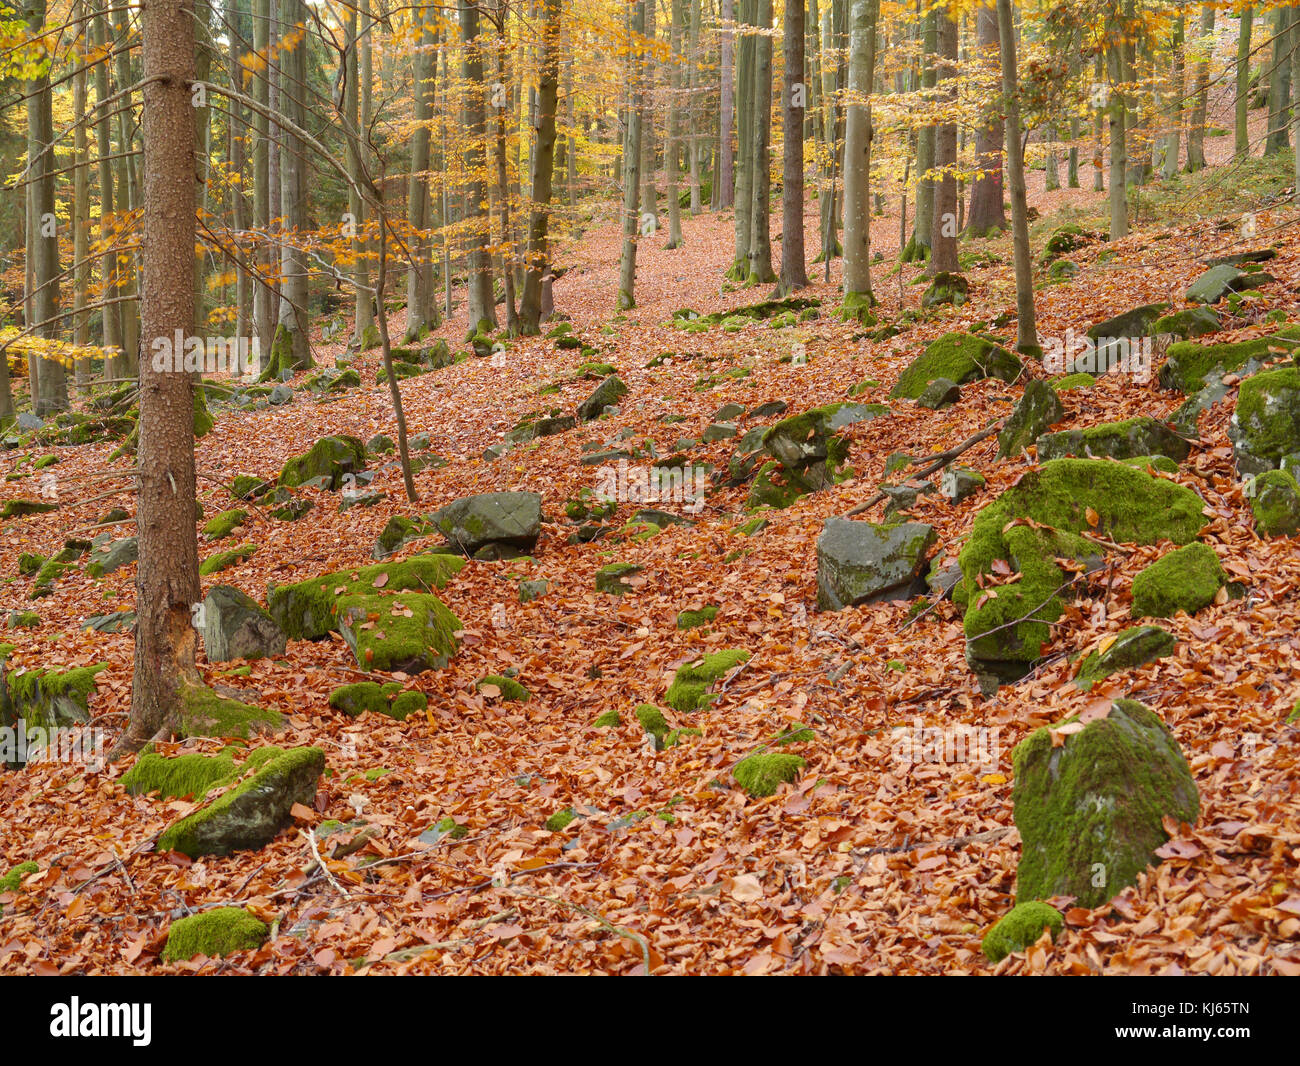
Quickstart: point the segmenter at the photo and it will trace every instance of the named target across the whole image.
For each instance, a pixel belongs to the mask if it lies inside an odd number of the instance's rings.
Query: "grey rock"
[[[286,647],[286,635],[280,627],[256,601],[236,588],[221,585],[211,588],[204,600],[204,644],[209,662],[220,662],[238,658],[252,659],[283,654]]]
[[[830,517],[817,541],[817,600],[820,610],[831,610],[884,600],[909,599],[925,590],[920,578],[938,534],[927,524],[910,522],[897,525],[880,525]]]

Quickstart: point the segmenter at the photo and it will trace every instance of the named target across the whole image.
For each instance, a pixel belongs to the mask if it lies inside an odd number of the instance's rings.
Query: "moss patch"
[[[498,698],[504,702],[526,702],[531,699],[531,693],[521,684],[513,678],[501,675],[487,675],[476,682],[476,688],[481,691],[482,687],[489,684],[497,687],[500,694]]]
[[[1050,930],[1054,941],[1063,928],[1064,922],[1061,913],[1046,903],[1036,900],[1019,904],[993,926],[982,940],[981,948],[986,957],[996,964],[1009,954],[1023,950],[1037,942],[1045,929]]]
[[[199,801],[214,787],[233,779],[237,773],[234,761],[229,754],[208,755],[190,754],[169,758],[153,753],[142,754],[133,767],[121,779],[122,786],[134,796],[158,792],[162,799],[193,797]]]
[[[1134,579],[1132,588],[1133,600],[1132,616],[1136,618],[1149,617],[1171,617],[1181,610],[1190,614],[1212,603],[1220,588],[1227,584],[1228,579],[1213,548],[1196,542],[1168,553],[1139,573]]]
[[[257,949],[267,938],[270,932],[268,926],[244,908],[229,907],[207,910],[172,923],[162,957],[165,962],[185,961],[200,955],[212,958],[222,957],[238,951]]]
[[[679,630],[685,630],[706,625],[715,619],[720,607],[710,605],[697,610],[690,610],[679,612],[676,621],[676,625]]]
[[[203,526],[203,533],[211,540],[218,540],[230,535],[233,530],[244,523],[247,517],[247,512],[242,509],[237,508],[221,511]]]
[[[688,713],[703,708],[714,698],[708,691],[710,686],[722,678],[733,669],[750,658],[750,651],[743,649],[729,649],[713,653],[679,667],[665,696],[666,703],[679,713]]]
[[[807,762],[800,756],[788,753],[764,753],[750,755],[736,764],[732,772],[737,783],[753,797],[763,797],[773,795],[781,784],[794,781]]]

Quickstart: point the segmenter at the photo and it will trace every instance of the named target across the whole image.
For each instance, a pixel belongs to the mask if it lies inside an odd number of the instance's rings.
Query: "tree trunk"
[[[997,120],[998,105],[994,102],[986,113],[987,121],[976,132],[975,150],[977,170],[972,186],[966,228],[966,234],[976,237],[991,237],[1007,228],[1004,206],[1003,171],[1003,123]],[[999,60],[999,39],[995,0],[989,0],[977,12],[977,43],[982,56],[995,63]]]
[[[917,182],[914,235],[902,253],[903,261],[917,261],[930,257],[933,224],[935,184],[931,174],[935,164],[936,127],[928,125],[918,131],[916,155]],[[922,26],[921,85],[923,94],[932,95],[936,85],[937,72],[935,61],[939,15],[936,8],[926,12]]]
[[[934,184],[934,200],[931,224],[931,251],[930,270],[932,274],[957,272],[959,268],[957,252],[957,181],[955,172],[957,161],[957,128],[955,122],[944,122],[935,129],[934,167],[940,173]],[[938,61],[936,72],[936,97],[950,111],[957,103],[956,77],[957,70],[958,32],[957,23],[948,10],[942,6],[936,9],[936,57]],[[950,83],[951,89],[943,84]]]
[[[635,307],[635,282],[637,247],[639,230],[638,200],[640,191],[639,174],[641,162],[641,108],[632,105],[628,109],[622,151],[623,184],[622,197],[622,242],[619,277],[618,308],[622,311]],[[630,10],[630,32],[635,39],[644,33],[646,5],[654,0],[636,0]],[[648,60],[636,54],[635,41],[629,55],[629,86],[641,85],[643,64]]]
[[[735,168],[734,197],[734,251],[733,264],[728,274],[730,280],[743,284],[748,279],[750,246],[752,235],[753,183],[757,167],[752,164],[754,135],[752,95],[754,88],[754,68],[756,64],[756,40],[752,33],[745,32],[744,27],[752,25],[758,0],[741,0],[737,18],[742,32],[736,46],[736,119],[738,156]]]
[[[1205,168],[1204,143],[1206,130],[1209,81],[1209,39],[1213,33],[1215,22],[1215,8],[1207,3],[1201,9],[1200,32],[1202,55],[1196,65],[1194,100],[1188,136],[1187,171],[1193,172]]]
[[[479,13],[477,5],[466,0],[458,0],[461,37],[465,48],[462,75],[467,84],[465,108],[468,143],[465,152],[465,167],[471,176],[466,188],[467,218],[470,224],[468,239],[468,333],[486,332],[497,328],[490,256],[488,251],[490,223],[484,209],[487,192],[484,179],[486,130],[484,70],[481,44],[477,39],[479,35]]]
[[[1234,157],[1239,160],[1247,158],[1250,153],[1248,122],[1250,79],[1250,48],[1253,26],[1253,9],[1248,3],[1241,11],[1240,15],[1235,77],[1235,98]]]
[[[870,266],[870,154],[873,131],[869,98],[874,78],[875,46],[878,0],[852,0],[850,11],[850,38],[848,82],[849,99],[845,111],[844,188],[844,304],[846,311],[862,320],[873,302]]]
[[[767,283],[777,280],[771,262],[770,217],[770,152],[772,120],[772,73],[773,45],[771,36],[765,33],[754,38],[754,82],[749,105],[746,109],[751,122],[751,194],[750,233],[748,245],[748,283]],[[756,0],[754,11],[755,25],[764,30],[772,30],[772,0]]]
[[[996,0],[1000,46],[1002,94],[1005,104],[1005,139],[1012,220],[1014,267],[1016,281],[1017,323],[1017,349],[1026,354],[1039,351],[1033,290],[1033,270],[1029,238],[1023,146],[1018,95],[1016,43],[1011,0]]]
[[[1172,55],[1170,88],[1171,104],[1168,119],[1171,128],[1166,141],[1162,172],[1162,177],[1167,180],[1172,178],[1179,172],[1179,159],[1184,110],[1185,78],[1185,16],[1179,15],[1174,24],[1171,46]]]
[[[784,54],[785,80],[783,106],[783,172],[782,205],[783,209],[780,290],[784,295],[808,285],[805,260],[804,202],[804,121],[807,109],[807,80],[805,76],[805,19],[804,0],[786,0],[784,31]]]
[[[1123,81],[1123,36],[1118,27],[1112,23],[1106,49],[1111,85],[1107,118],[1109,133],[1110,160],[1109,181],[1109,209],[1110,213],[1109,238],[1113,241],[1126,235],[1128,231],[1126,174],[1127,160],[1126,121],[1126,98],[1119,88]]]
[[[675,249],[681,246],[682,238],[679,181],[681,147],[680,126],[682,82],[683,0],[671,0],[669,91],[666,120],[665,163],[669,233],[666,249]]]
[[[270,99],[269,71],[266,62],[271,39],[270,0],[253,0],[253,44],[261,69],[253,77],[250,92],[258,107],[253,110],[254,143],[253,156],[253,224],[259,236],[251,254],[255,271],[253,290],[253,327],[261,360],[268,359],[273,337],[274,290],[269,280],[271,271],[270,242],[271,199],[270,184],[271,135],[268,113]],[[349,84],[355,93],[355,52],[350,50],[345,54],[350,57]],[[355,42],[355,13],[350,10],[351,40]]]
[[[529,225],[527,265],[520,317],[521,333],[533,336],[540,332],[543,283],[550,270],[548,233],[549,207],[552,195],[553,169],[556,138],[556,119],[560,57],[561,0],[539,0],[541,11],[541,41],[542,49],[538,94],[536,141],[533,154],[531,180],[533,205]]]
[[[126,731],[109,758],[137,750],[155,736],[179,731],[183,690],[202,681],[195,665],[196,634],[190,611],[199,598],[198,559],[195,526],[195,468],[193,438],[193,389],[190,375],[170,368],[159,371],[147,357],[141,365],[136,521],[139,547],[136,593],[137,615],[131,714]],[[150,82],[144,86],[144,213],[142,246],[145,259],[142,300],[144,337],[167,338],[190,331],[194,321],[195,173],[192,159],[196,127],[189,86],[195,75],[194,19],[182,0],[151,0],[142,13],[144,78]]]
[[[407,318],[406,341],[414,342],[439,324],[434,288],[432,247],[429,233],[432,223],[432,208],[429,190],[430,148],[430,124],[434,109],[437,31],[426,8],[416,8],[411,15],[416,36],[412,61],[414,107],[413,112],[414,127],[411,134],[411,172],[408,184],[407,217],[410,230],[409,243],[410,260],[407,273]]]
[[[714,178],[714,198],[718,211],[733,206],[735,192],[733,135],[735,124],[734,80],[735,76],[735,38],[731,30],[723,29],[720,35],[720,92],[718,161]],[[730,22],[735,17],[734,0],[720,0],[722,22]]]
[[[89,161],[87,124],[78,122],[74,132],[73,193],[72,215],[73,231],[73,277],[74,295],[73,341],[78,345],[90,344],[89,313],[87,308],[90,270],[89,252]],[[85,0],[75,0],[73,11],[77,40],[73,58],[77,65],[73,85],[73,111],[79,117],[87,114],[87,72],[85,68],[85,58],[89,43],[89,26]],[[89,387],[90,367],[88,360],[77,360],[74,372],[78,390],[83,392]]]
[[[643,91],[638,102],[642,112],[641,208],[644,224],[647,215],[653,222],[653,229],[657,232],[659,207],[656,180],[656,159],[657,155],[656,132],[655,84],[658,65],[652,51],[647,51],[643,79]],[[656,38],[656,0],[648,0],[646,6],[644,35],[652,46]]]

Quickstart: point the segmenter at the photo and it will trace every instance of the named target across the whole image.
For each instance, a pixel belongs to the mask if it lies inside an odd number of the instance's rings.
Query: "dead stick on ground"
[[[960,444],[939,454],[924,468],[909,476],[913,478],[923,478],[942,468],[976,444],[1001,430],[1005,418],[987,427]],[[849,510],[843,517],[850,518],[865,512],[875,505],[888,499],[887,493],[879,492],[873,497]]]

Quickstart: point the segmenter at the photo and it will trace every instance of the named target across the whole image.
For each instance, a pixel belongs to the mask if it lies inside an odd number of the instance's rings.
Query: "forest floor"
[[[947,600],[916,620],[907,601],[817,612],[815,542],[824,522],[874,495],[890,453],[929,454],[952,447],[1012,409],[1022,387],[991,380],[964,387],[960,404],[933,412],[899,400],[892,416],[850,426],[852,480],[801,498],[746,538],[745,487],[711,492],[703,512],[648,539],[569,544],[563,504],[595,484],[595,468],[580,464],[582,442],[653,439],[665,455],[679,436],[698,436],[721,404],[788,401],[791,413],[847,397],[850,387],[876,379],[856,400],[878,403],[926,341],[1015,308],[1009,237],[962,244],[990,261],[970,268],[971,302],[933,314],[888,342],[857,341],[835,317],[837,271],[802,294],[822,300],[822,317],[791,328],[685,334],[667,324],[679,307],[707,313],[763,299],[761,290],[725,291],[732,244],[730,213],[683,220],[684,248],[640,247],[637,308],[613,321],[619,237],[608,212],[559,256],[573,269],[555,285],[555,303],[631,389],[617,414],[483,461],[481,454],[524,414],[544,405],[572,409],[593,387],[573,375],[582,357],[541,338],[512,341],[503,365],[475,358],[401,383],[411,433],[426,431],[446,465],[416,474],[420,504],[407,503],[396,471],[377,475],[384,502],[338,514],[332,494],[305,490],[317,507],[297,523],[255,517],[235,541],[200,547],[201,556],[250,540],[257,554],[203,582],[235,585],[264,602],[266,586],[366,564],[384,523],[481,491],[539,492],[546,521],[532,560],[469,563],[440,595],[464,625],[460,651],[445,669],[398,680],[429,695],[429,712],[398,721],[331,710],[329,692],[361,676],[341,638],[290,643],[287,655],[249,662],[246,677],[200,660],[205,677],[287,717],[276,744],[323,747],[329,768],[316,797],[315,818],[368,823],[370,842],[321,877],[300,824],[258,851],[196,861],[151,851],[156,834],[192,804],[129,795],[118,782],[126,764],[95,773],[53,762],[0,773],[0,872],[29,859],[41,869],[1,902],[0,972],[508,973],[1143,973],[1300,974],[1300,726],[1284,723],[1300,692],[1300,556],[1295,541],[1256,536],[1225,433],[1231,403],[1202,416],[1199,445],[1176,477],[1206,500],[1206,540],[1250,595],[1165,622],[1178,639],[1176,654],[1078,692],[1071,659],[1130,625],[1130,581],[1161,549],[1124,552],[1101,610],[1071,605],[1038,670],[984,699],[965,660],[961,613]],[[1069,909],[1061,938],[989,964],[979,938],[1012,904],[1020,841],[1012,819],[1010,749],[1033,730],[1123,695],[1154,707],[1183,748],[1201,795],[1200,819],[1139,882],[1096,910]],[[1180,298],[1207,256],[1280,242],[1271,285],[1252,314],[1295,307],[1300,261],[1293,208],[1264,205],[1225,165],[1179,185],[1125,239],[1072,252],[1078,276],[1037,292],[1040,333],[1060,337],[1142,303]],[[357,359],[364,386],[321,404],[301,390],[289,406],[222,414],[196,448],[207,515],[234,505],[226,486],[237,473],[269,477],[321,435],[393,433],[392,410],[372,351]],[[90,704],[94,723],[116,736],[130,708],[133,637],[82,631],[86,616],[134,607],[133,567],[96,580],[73,572],[48,599],[28,602],[29,578],[0,584],[0,610],[38,610],[40,628],[8,632],[10,668],[109,662]],[[56,449],[61,509],[0,528],[0,574],[16,575],[19,552],[49,552],[131,494],[112,495],[110,443]],[[677,665],[726,647],[752,653],[705,710],[668,719],[703,734],[656,752],[630,710],[662,699]],[[158,957],[174,916],[239,903],[276,926],[263,948],[218,960],[165,965]],[[940,532],[940,555],[953,555],[977,512],[1030,467],[1025,456],[997,461],[992,437],[962,456],[989,484],[964,504],[924,495],[912,512]],[[1114,374],[1064,395],[1070,427],[1172,411],[1182,397]],[[996,765],[898,763],[891,729],[968,725],[997,731]],[[739,759],[794,724],[812,727],[798,780],[765,799],[750,798],[729,775]],[[918,266],[893,274],[899,219],[891,212],[872,227],[881,322],[919,305]],[[1035,190],[1035,250],[1064,219],[1104,228],[1104,198],[1087,190]],[[514,667],[533,699],[509,704],[476,691],[476,680]],[[593,572],[613,560],[644,567],[621,598],[596,592]],[[1216,223],[1256,209],[1259,236],[1246,243]],[[469,833],[425,846],[419,834],[449,815]],[[679,631],[678,611],[718,604],[712,625]],[[734,441],[697,446],[691,456],[725,468]],[[697,377],[743,365],[751,374],[696,390]],[[547,595],[520,605],[518,579],[547,579]],[[581,816],[557,833],[544,824],[565,807]],[[161,751],[216,751],[220,741],[190,741]],[[316,361],[327,366],[343,347],[315,344]],[[592,726],[609,709],[622,713],[622,726]],[[1214,340],[1260,334],[1257,320]],[[803,343],[808,365],[778,361]],[[460,347],[462,318],[440,332]]]

